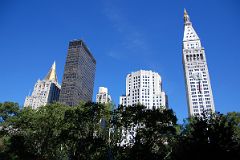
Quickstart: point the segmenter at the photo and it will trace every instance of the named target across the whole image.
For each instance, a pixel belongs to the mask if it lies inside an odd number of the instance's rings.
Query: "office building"
[[[185,83],[187,96],[188,108],[189,116],[197,116],[201,115],[201,113],[205,111],[208,112],[215,112],[214,101],[211,86],[209,73],[206,59],[205,50],[202,46],[200,39],[193,27],[188,14],[186,10],[184,10],[184,30],[182,55],[183,57],[183,63],[185,78]]]
[[[94,83],[96,66],[96,61],[89,50],[85,43],[81,40],[74,40],[69,42],[69,46],[65,65],[63,78],[62,81],[62,86],[59,99],[60,103],[70,106],[74,106],[78,105],[81,101],[84,102],[92,101]]]
[[[104,87],[99,87],[99,90],[96,97],[96,103],[100,103],[104,104],[112,102],[111,101],[111,97],[108,92],[108,89]]]
[[[56,66],[55,62],[54,62],[51,68],[46,76],[43,80],[38,80],[35,85],[31,96],[27,96],[25,100],[24,107],[31,107],[32,109],[36,109],[41,106],[45,106],[47,104],[52,103],[58,101],[60,92],[60,85],[58,84],[56,70]]]
[[[165,93],[162,89],[162,82],[161,78],[159,74],[155,72],[143,70],[141,70],[136,72],[132,72],[132,73],[127,75],[126,80],[126,94],[122,96],[120,96],[120,104],[126,106],[131,106],[136,104],[140,104],[145,105],[148,109],[157,108],[167,108],[168,106],[167,97]]]

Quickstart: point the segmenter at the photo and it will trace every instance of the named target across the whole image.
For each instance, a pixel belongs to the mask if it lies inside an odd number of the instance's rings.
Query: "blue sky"
[[[59,0],[0,0],[0,102],[13,101],[23,105],[25,97],[33,87],[38,78],[43,79],[55,59],[56,62],[58,78],[61,84],[69,40],[82,38],[93,53],[97,63],[94,91],[94,101],[98,87],[103,86],[108,88],[115,103],[119,104],[119,96],[125,93],[125,78],[128,73],[142,69],[158,72],[162,76],[164,90],[169,95],[169,104],[176,113],[179,120],[187,117],[187,108],[182,60],[183,14],[183,8],[187,9],[194,27],[198,34],[205,48],[215,102],[216,110],[225,113],[232,111],[240,111],[240,84],[240,53],[239,49],[240,43],[240,1],[236,0],[198,0],[130,0],[67,0],[63,1]]]

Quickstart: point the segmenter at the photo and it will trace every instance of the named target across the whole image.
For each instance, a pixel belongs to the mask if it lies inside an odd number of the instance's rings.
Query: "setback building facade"
[[[55,62],[54,62],[51,68],[46,76],[43,80],[38,80],[35,85],[31,96],[27,96],[24,103],[24,107],[31,107],[32,109],[36,109],[41,106],[45,106],[47,104],[52,103],[58,101],[60,92],[60,85],[58,84],[56,72],[56,66]]]
[[[141,70],[127,75],[126,80],[126,95],[122,96],[120,96],[120,105],[127,106],[131,107],[130,106],[138,104],[141,104],[147,107],[147,109],[151,109],[155,108],[156,109],[160,108],[163,109],[168,108],[168,106],[167,97],[165,93],[162,89],[162,82],[161,78],[159,74],[155,72],[143,70]],[[144,127],[142,126],[137,126],[130,129],[131,130],[123,128],[122,133],[122,140],[119,145],[122,146],[132,146],[135,140],[134,138],[136,135],[136,129],[139,127]]]
[[[167,97],[165,93],[162,89],[162,82],[161,78],[159,74],[155,72],[143,70],[142,70],[136,72],[132,72],[132,73],[127,75],[126,80],[126,95],[120,96],[120,105],[129,106],[134,105],[139,103],[140,104],[145,105],[148,109],[157,108],[167,108],[168,106]]]

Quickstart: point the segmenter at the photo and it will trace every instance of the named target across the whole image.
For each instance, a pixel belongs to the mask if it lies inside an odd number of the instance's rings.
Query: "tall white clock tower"
[[[183,49],[183,62],[185,77],[185,81],[187,97],[188,105],[188,110],[189,116],[197,116],[201,115],[202,112],[205,111],[209,113],[211,112],[215,112],[214,101],[211,87],[210,80],[207,63],[206,58],[205,51],[201,44],[201,42],[191,23],[190,18],[186,10],[184,10],[184,26]]]

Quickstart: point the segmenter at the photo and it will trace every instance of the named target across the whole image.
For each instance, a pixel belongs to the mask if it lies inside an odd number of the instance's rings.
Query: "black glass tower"
[[[82,40],[74,40],[69,42],[69,46],[67,56],[62,83],[62,84],[59,101],[64,104],[71,106],[73,106],[78,105],[80,101],[86,102],[92,100],[93,91],[95,75],[96,67],[96,61],[89,50],[85,44]]]

